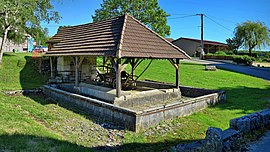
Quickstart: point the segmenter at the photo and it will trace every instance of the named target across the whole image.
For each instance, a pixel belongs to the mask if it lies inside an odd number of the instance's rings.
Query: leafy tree
[[[3,48],[4,42],[9,39],[16,43],[23,42],[25,39],[27,34],[33,35],[35,31],[36,32],[42,33],[41,30],[43,30],[40,24],[43,21],[48,22],[53,21],[58,22],[60,17],[57,11],[53,11],[53,7],[50,0],[0,0],[0,36],[2,37],[2,41],[0,47],[0,64],[2,64]],[[35,34],[34,37],[38,37]]]
[[[260,49],[261,46],[267,47],[265,46],[270,45],[270,31],[268,27],[263,23],[258,21],[259,22],[257,22],[248,21],[241,24],[237,24],[239,25],[235,28],[235,37],[240,40],[243,47],[249,50],[250,57],[252,54],[252,50],[256,47]]]
[[[234,54],[237,54],[237,52],[240,46],[241,46],[241,42],[240,39],[235,38],[237,37],[232,37],[234,38],[230,38],[226,39],[226,41],[230,51],[233,51]]]
[[[26,32],[32,36],[35,40],[37,43],[37,45],[47,45],[46,43],[49,39],[48,32],[48,28],[28,28]]]
[[[96,10],[94,16],[92,16],[94,22],[96,22],[102,20],[111,18],[117,16],[123,15],[124,13],[128,13],[130,14],[143,23],[162,36],[165,36],[170,34],[170,28],[167,24],[167,18],[169,15],[162,9],[158,6],[158,1],[156,0],[103,0],[103,5],[102,3],[101,8]]]

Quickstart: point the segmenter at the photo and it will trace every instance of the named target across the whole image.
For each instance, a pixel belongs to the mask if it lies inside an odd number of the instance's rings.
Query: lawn
[[[223,70],[211,71],[205,71],[203,65],[192,64],[183,62],[180,66],[180,81],[182,85],[221,90],[225,90],[227,94],[227,102],[204,110],[187,117],[178,118],[165,121],[144,131],[137,133],[125,131],[124,139],[119,140],[123,143],[119,150],[124,151],[153,151],[166,149],[172,145],[181,142],[187,142],[204,138],[205,132],[209,126],[218,127],[224,129],[228,128],[230,119],[260,110],[269,107],[270,95],[270,82],[264,80],[241,74]],[[44,96],[7,96],[0,92],[0,150],[47,151],[86,151],[97,150],[92,147],[97,147],[106,145],[109,134],[108,130],[98,125],[100,120],[74,110],[69,110],[53,103]],[[40,62],[31,58],[31,54],[19,53],[10,53],[4,55],[4,62],[0,70],[0,91],[5,90],[30,89],[42,86],[47,78],[46,75],[39,74],[36,65]],[[141,79],[147,79],[174,83],[175,79],[175,70],[167,60],[155,60],[144,74]],[[146,67],[150,60],[145,60],[136,70],[137,76]]]

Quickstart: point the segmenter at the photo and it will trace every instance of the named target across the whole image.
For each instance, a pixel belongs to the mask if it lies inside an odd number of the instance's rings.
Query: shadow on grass
[[[3,53],[3,56],[17,56],[15,54],[11,52],[9,53],[5,53],[7,52]]]
[[[85,152],[94,151],[139,151],[159,151],[166,150],[170,149],[171,146],[175,145],[181,141],[174,140],[176,141],[167,141],[163,143],[130,143],[112,147],[108,146],[91,147],[87,147],[79,145],[65,141],[52,138],[44,137],[29,135],[23,135],[19,134],[9,135],[3,134],[1,135],[0,136],[0,151],[75,151]],[[180,143],[193,142],[191,139],[190,141],[186,140],[188,141],[183,141]]]
[[[238,109],[242,110],[241,114],[245,114],[260,110],[265,108],[270,105],[268,105],[268,101],[270,98],[270,86],[266,86],[265,89],[261,89],[242,86],[231,88],[220,88],[220,90],[226,90],[228,102],[214,106],[221,109],[233,110]],[[50,140],[48,147],[51,147],[59,145],[66,145],[72,147],[67,150],[72,151],[73,146],[76,150],[73,151],[95,150],[108,150],[131,151],[159,151],[168,149],[169,147],[178,143],[192,142],[192,140],[184,140],[186,141],[178,140],[170,140],[158,143],[134,143],[124,144],[113,149],[111,147],[103,146],[91,148],[84,147],[73,144],[68,142],[45,138],[25,135],[14,135],[10,136],[6,135],[0,135],[0,151],[3,141],[10,141],[12,148],[14,143],[15,145],[17,140],[21,139],[22,141],[34,138],[38,138],[36,144],[42,144],[37,147],[43,147],[42,143],[43,144],[48,144],[44,141]],[[20,75],[21,84],[23,89],[29,89],[41,86],[45,81],[45,76],[38,73],[37,64],[35,60],[28,56],[27,55],[25,66],[21,72]],[[95,123],[99,125],[103,118],[99,118],[96,116],[94,116],[77,106],[72,107],[72,109],[70,105],[61,104],[61,106],[69,110],[84,116]],[[45,100],[46,97],[41,94],[39,95],[27,95],[35,101],[43,105],[50,104],[53,102],[50,100]],[[182,64],[197,65],[190,63],[184,63]],[[36,142],[30,142],[31,145]],[[66,149],[62,150],[65,151]]]
[[[25,56],[25,64],[23,68],[20,72],[20,81],[22,89],[26,90],[28,89],[32,89],[40,87],[45,84],[46,80],[50,77],[47,75],[41,74],[39,71],[40,61],[41,63],[41,58],[33,58],[30,56]]]
[[[0,151],[89,151],[90,149],[76,144],[70,143],[66,141],[62,141],[55,139],[51,138],[34,136],[30,135],[25,135],[16,134],[12,135],[0,135]]]
[[[196,63],[190,62],[182,62],[180,63],[186,65],[190,65],[199,66],[197,65],[201,66],[205,66],[205,64]],[[181,65],[180,64],[180,66],[181,66]]]
[[[243,86],[239,86],[235,88],[220,88],[220,90],[224,90],[226,92],[227,100],[225,103],[216,105],[214,107],[222,109],[233,110],[239,110],[243,111],[238,114],[246,114],[261,110],[270,107],[270,84],[268,87],[267,85],[264,89],[258,88],[254,88]]]

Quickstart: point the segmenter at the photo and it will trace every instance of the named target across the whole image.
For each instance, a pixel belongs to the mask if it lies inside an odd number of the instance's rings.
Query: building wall
[[[196,51],[200,51],[200,43],[198,43],[193,41],[182,39],[180,39],[173,42],[173,44],[177,46],[187,53],[190,56],[195,56],[196,52]]]
[[[97,71],[96,70],[96,57],[85,57],[83,61],[80,68],[79,67],[80,75],[80,80],[87,80],[91,79],[92,80],[96,78]],[[58,57],[57,60],[57,68],[58,74],[64,77],[70,77],[68,76],[74,77],[75,75],[75,68],[74,63],[72,57]]]
[[[11,52],[16,51],[21,52],[25,51],[25,52],[29,51],[28,48],[29,44],[28,43],[28,38],[27,38],[24,43],[20,44],[16,44],[9,40],[6,41],[3,46],[3,51],[6,52]],[[0,42],[2,42],[2,38],[0,38]]]

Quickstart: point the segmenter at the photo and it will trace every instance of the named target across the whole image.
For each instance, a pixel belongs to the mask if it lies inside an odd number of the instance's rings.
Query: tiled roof
[[[214,41],[204,40],[204,42],[203,40],[204,44],[214,45],[219,46],[227,46],[227,44],[219,42]],[[201,43],[201,40],[200,39],[186,38],[181,37],[181,38],[174,40],[173,42],[177,41],[181,39],[189,40],[192,41],[196,42]]]
[[[137,20],[131,16],[127,14],[113,18],[112,19],[99,22],[86,24],[75,26],[66,27],[61,30],[47,42],[49,43],[54,43],[53,47],[45,54],[48,56],[73,56],[78,55],[85,56],[83,55],[104,56],[110,56],[122,58],[129,57],[152,58],[178,58],[182,59],[186,58],[190,58],[186,53],[179,48],[168,41],[164,38],[160,36]]]

